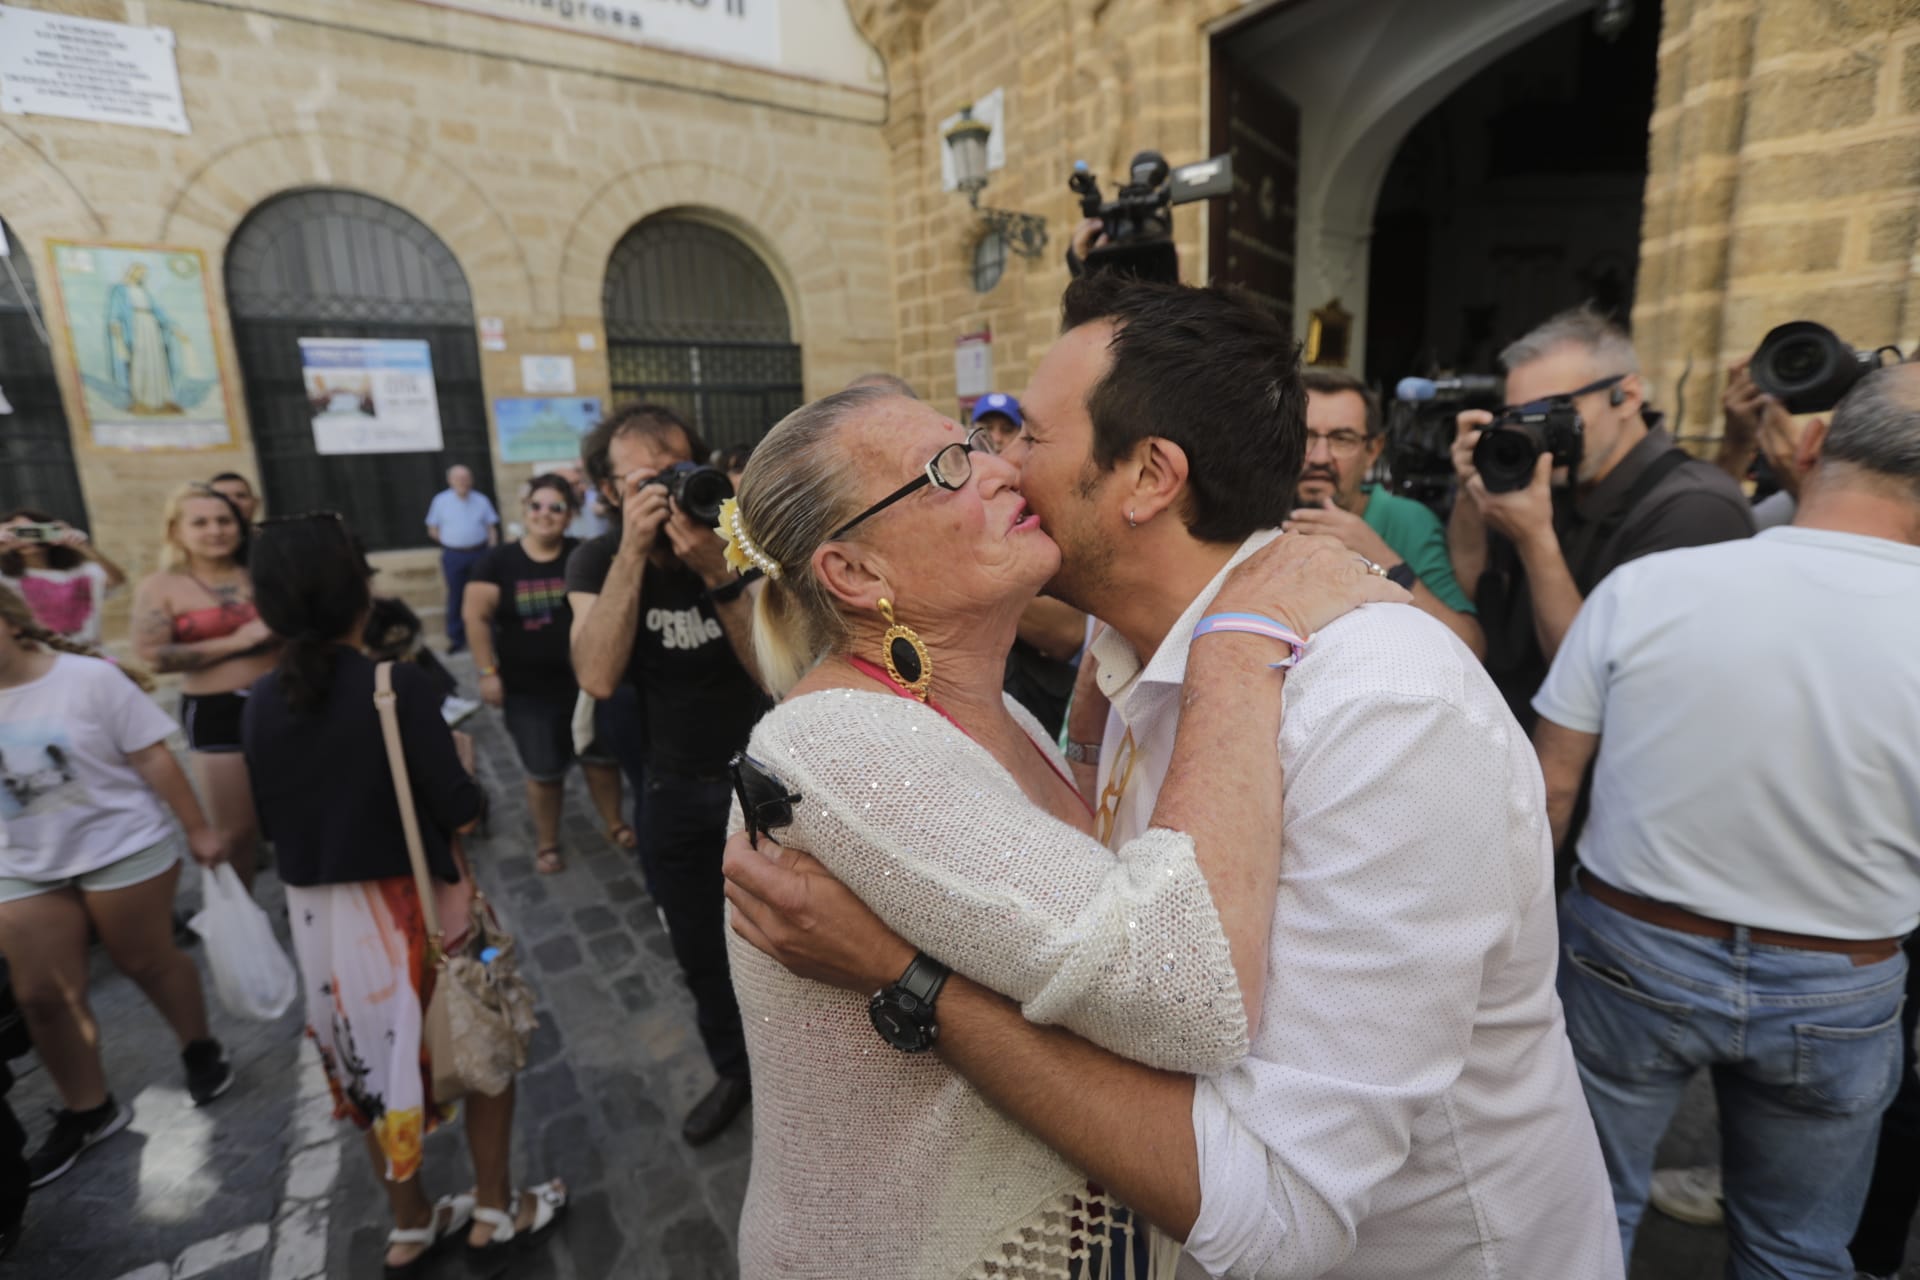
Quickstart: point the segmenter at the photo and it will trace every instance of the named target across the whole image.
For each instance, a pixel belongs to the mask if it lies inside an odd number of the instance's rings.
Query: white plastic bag
[[[216,994],[227,1011],[239,1017],[265,1021],[276,1019],[288,1010],[296,997],[298,983],[294,966],[276,940],[267,914],[256,904],[231,866],[223,862],[202,877],[204,906],[189,925],[204,941]]]

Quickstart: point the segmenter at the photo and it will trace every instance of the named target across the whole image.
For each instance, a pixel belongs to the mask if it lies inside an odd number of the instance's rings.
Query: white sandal
[[[384,1274],[390,1280],[415,1275],[437,1246],[472,1223],[475,1212],[475,1197],[471,1193],[443,1196],[435,1203],[429,1226],[407,1229],[396,1228],[388,1233],[387,1248],[399,1246],[424,1246],[420,1253],[406,1263],[396,1266],[389,1264],[384,1267]],[[443,1213],[446,1221],[442,1226]]]
[[[568,1191],[561,1179],[554,1179],[535,1187],[511,1193],[509,1203],[517,1209],[523,1196],[532,1196],[534,1201],[534,1219],[524,1230],[518,1227],[516,1221],[517,1214],[484,1207],[476,1207],[472,1212],[472,1221],[491,1225],[495,1231],[486,1244],[478,1245],[469,1242],[467,1247],[470,1254],[485,1253],[518,1240],[531,1240],[553,1226],[568,1205]]]

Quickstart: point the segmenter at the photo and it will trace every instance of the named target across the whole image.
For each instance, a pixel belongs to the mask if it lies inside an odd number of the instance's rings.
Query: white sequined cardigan
[[[893,694],[834,690],[803,696],[774,709],[753,732],[750,752],[804,798],[782,840],[812,853],[898,933],[956,971],[1019,1001],[1030,1021],[1062,1025],[1115,1053],[1158,1067],[1192,1073],[1218,1072],[1246,1055],[1248,1041],[1244,1007],[1222,928],[1187,835],[1153,830],[1115,852],[1034,806],[995,759],[932,709]],[[728,930],[732,969],[752,1058],[755,1148],[739,1238],[742,1280],[957,1280],[980,1277],[1065,1280],[1069,1256],[1083,1251],[1086,1180],[1040,1142],[999,1113],[933,1054],[910,1056],[886,1047],[870,1026],[865,997],[794,977]],[[1013,705],[1028,734],[1058,759],[1037,722]]]

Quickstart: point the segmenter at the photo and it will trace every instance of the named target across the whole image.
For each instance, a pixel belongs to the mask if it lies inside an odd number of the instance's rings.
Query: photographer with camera
[[[1611,1177],[1623,1242],[1630,1251],[1658,1142],[1696,1071],[1710,1069],[1720,1109],[1726,1217],[1737,1275],[1847,1276],[1896,1272],[1920,1185],[1912,1173],[1917,1094],[1883,1131],[1881,1116],[1911,1072],[1916,998],[1901,946],[1920,920],[1920,761],[1912,747],[1920,694],[1910,623],[1920,591],[1920,367],[1901,366],[1866,374],[1826,422],[1809,422],[1795,460],[1802,496],[1794,522],[1750,540],[1651,558],[1618,570],[1595,591],[1571,629],[1537,698],[1536,740],[1555,837],[1565,834],[1584,773],[1593,764],[1593,817],[1578,840],[1579,870],[1561,905],[1559,989],[1576,1058]],[[1848,1253],[1872,1175],[1881,1202]]]
[[[1363,380],[1342,371],[1308,368],[1301,373],[1307,393],[1306,428],[1307,451],[1287,529],[1336,537],[1355,553],[1382,565],[1388,578],[1412,593],[1414,605],[1444,623],[1478,657],[1485,657],[1485,640],[1471,604],[1455,578],[1444,532],[1438,519],[1424,504],[1364,483],[1386,445],[1379,397]]]
[[[1499,416],[1473,409],[1459,414],[1452,458],[1461,487],[1448,526],[1448,544],[1458,581],[1473,596],[1486,637],[1486,665],[1523,727],[1534,723],[1531,699],[1588,593],[1618,565],[1658,551],[1750,537],[1755,524],[1744,496],[1725,472],[1682,451],[1646,403],[1636,355],[1628,335],[1597,312],[1583,306],[1553,317],[1502,351],[1508,409]]]
[[[724,473],[692,462],[710,455],[683,419],[665,406],[642,404],[616,410],[584,439],[581,452],[589,474],[619,518],[618,528],[576,549],[566,568],[568,599],[573,611],[571,653],[578,685],[596,699],[608,699],[625,683],[641,695],[647,747],[644,790],[638,800],[639,858],[666,922],[676,959],[695,999],[699,1029],[718,1081],[687,1117],[682,1136],[695,1146],[717,1137],[746,1105],[750,1095],[747,1054],[727,958],[721,864],[731,797],[727,765],[767,705],[752,652],[747,580],[735,575],[716,530],[721,502],[733,495]]]

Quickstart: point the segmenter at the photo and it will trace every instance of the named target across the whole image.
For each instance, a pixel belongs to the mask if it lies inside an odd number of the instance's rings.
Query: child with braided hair
[[[170,916],[183,844],[205,868],[225,860],[225,842],[209,822],[166,742],[176,726],[146,695],[152,680],[40,626],[21,595],[0,585],[0,951],[10,964],[12,984],[36,1048],[64,1102],[51,1132],[27,1162],[34,1188],[63,1175],[87,1148],[125,1127],[132,1113],[109,1093],[98,1048],[99,1031],[87,1004],[89,924],[121,971],[134,980],[167,1020],[181,1043],[189,1093],[197,1105],[209,1102],[230,1087],[233,1074],[220,1044],[211,1038],[198,970],[174,942]]]

